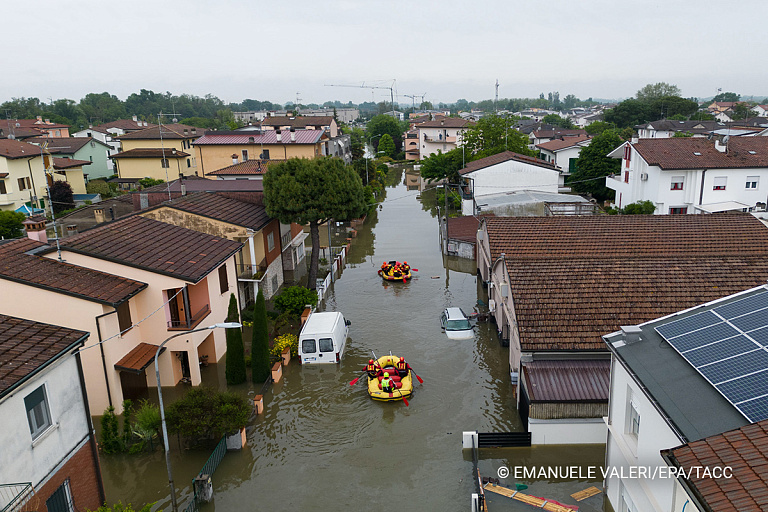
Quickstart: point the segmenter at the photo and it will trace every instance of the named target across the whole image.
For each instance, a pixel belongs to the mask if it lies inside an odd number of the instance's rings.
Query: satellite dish
[[[174,117],[173,119],[172,117],[172,121],[174,124],[178,122],[178,119]]]

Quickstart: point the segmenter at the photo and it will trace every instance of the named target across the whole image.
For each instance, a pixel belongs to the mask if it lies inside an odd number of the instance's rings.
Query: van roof
[[[312,313],[302,329],[301,334],[310,333],[330,333],[334,327],[339,318],[343,315],[338,312],[322,312],[318,313]]]

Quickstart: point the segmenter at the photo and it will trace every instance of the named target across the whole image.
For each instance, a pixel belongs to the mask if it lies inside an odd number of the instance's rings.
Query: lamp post
[[[154,359],[160,412],[164,446],[165,448],[165,454],[171,497],[172,508],[173,512],[178,512],[178,506],[176,500],[175,490],[169,453],[169,444],[163,402],[159,369],[158,362],[158,358],[161,350],[171,339],[197,332],[219,328],[229,329],[230,328],[240,328],[242,324],[235,322],[225,322],[216,324],[203,328],[186,331],[170,336],[158,346]]]
[[[368,184],[368,158],[365,159],[366,165],[366,187]],[[381,135],[375,135],[369,138],[369,145],[372,145],[372,140],[375,138],[381,137],[383,134],[379,134]]]

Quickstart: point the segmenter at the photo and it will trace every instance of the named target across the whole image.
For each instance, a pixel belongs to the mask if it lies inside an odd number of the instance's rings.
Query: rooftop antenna
[[[170,167],[170,163],[167,161],[164,146],[162,134],[163,133],[162,126],[162,117],[163,115],[161,111],[158,115],[158,126],[161,145],[161,167],[164,166],[166,178],[168,197],[169,202],[171,198],[170,184],[168,174],[168,168]],[[167,163],[166,167],[163,165]]]

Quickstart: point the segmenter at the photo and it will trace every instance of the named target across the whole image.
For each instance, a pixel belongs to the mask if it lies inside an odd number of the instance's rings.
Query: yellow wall
[[[239,161],[242,161],[242,151],[247,149],[250,160],[258,159],[263,149],[269,150],[270,158],[274,160],[297,157],[302,158],[313,158],[321,155],[320,143],[314,145],[306,144],[288,144],[275,144],[211,145],[195,146],[194,150],[200,167],[203,173],[212,172],[223,168],[232,165],[232,155],[237,154]]]
[[[167,169],[162,167],[160,158],[155,159],[151,158],[114,158],[117,165],[117,171],[120,178],[143,178],[148,177],[161,180],[164,182],[178,179],[180,172],[186,176],[193,175],[197,169],[191,167],[187,167],[186,158],[168,158],[169,166]]]
[[[8,159],[0,157],[0,173],[9,173],[9,176],[3,180],[6,188],[6,194],[0,194],[0,210],[4,210],[8,211],[17,209],[30,200],[30,189],[19,191],[18,178],[30,178],[30,184],[34,189],[38,198],[47,198],[46,181],[41,157],[33,157],[30,161],[28,158],[14,159]],[[30,175],[30,164],[32,169],[31,178]]]
[[[187,150],[182,148],[182,140],[178,139],[163,139],[162,146],[160,140],[142,140],[120,139],[121,147],[123,152],[133,149],[148,148],[154,148],[158,149],[162,147],[167,150],[175,149],[178,151],[183,151],[187,153],[192,153],[192,149]]]
[[[63,175],[58,172],[54,172],[53,175],[55,181],[65,181],[69,183],[74,194],[86,194],[87,192],[82,167],[77,167],[64,170],[65,174]]]

